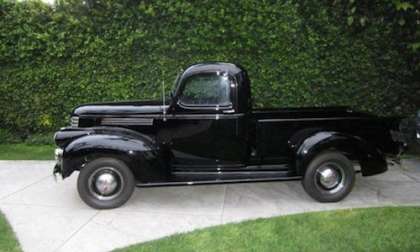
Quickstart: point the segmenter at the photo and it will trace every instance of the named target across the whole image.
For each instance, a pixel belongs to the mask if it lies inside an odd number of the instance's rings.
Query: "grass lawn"
[[[0,251],[15,252],[22,251],[18,242],[13,232],[2,213],[0,213]]]
[[[39,145],[17,144],[0,144],[0,160],[54,160],[54,152],[55,146],[51,145]]]
[[[208,228],[184,234],[180,234],[157,240],[140,244],[117,250],[121,252],[136,251],[262,251],[317,251],[321,252],[328,251],[420,251],[420,207],[389,207],[387,208],[375,208],[333,211],[301,214],[242,222],[238,224],[230,224]]]

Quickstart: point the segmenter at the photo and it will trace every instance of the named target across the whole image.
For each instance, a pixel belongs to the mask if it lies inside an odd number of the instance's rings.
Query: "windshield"
[[[184,105],[188,105],[195,106],[193,105],[206,106],[226,106],[230,105],[230,82],[228,76],[222,76],[214,73],[212,74],[200,74],[194,75],[188,78],[183,86],[184,87],[180,96],[180,102]]]

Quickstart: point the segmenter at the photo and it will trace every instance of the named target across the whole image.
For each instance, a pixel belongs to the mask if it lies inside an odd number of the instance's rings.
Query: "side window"
[[[215,74],[201,74],[192,76],[186,80],[183,91],[180,97],[180,103],[184,105],[191,106],[227,106],[231,105],[230,96],[230,80],[228,76],[226,76]]]

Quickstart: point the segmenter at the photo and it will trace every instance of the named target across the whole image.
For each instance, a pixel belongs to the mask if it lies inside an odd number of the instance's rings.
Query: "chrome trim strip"
[[[286,119],[259,119],[258,122],[281,122],[300,121],[318,121],[339,120],[343,120],[352,119],[350,120],[357,119],[365,119],[362,117],[328,117],[326,118],[304,118]]]
[[[167,119],[217,119],[235,119],[244,116],[244,114],[242,113],[240,114],[181,114],[167,115]]]
[[[217,119],[235,119],[241,117],[245,115],[244,113],[239,113],[237,114],[166,114],[165,117],[167,119]],[[163,119],[163,115],[161,114],[147,114],[143,115],[130,115],[114,117],[114,115],[97,115],[98,117],[102,117],[103,119],[101,120],[110,119],[153,119]]]
[[[162,117],[162,114],[122,114],[117,115],[111,114],[89,114],[85,115],[82,115],[81,118],[89,118],[93,117],[100,118],[158,118]]]

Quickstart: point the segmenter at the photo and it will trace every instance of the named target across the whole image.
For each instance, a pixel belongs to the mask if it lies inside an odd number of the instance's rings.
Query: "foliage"
[[[408,67],[407,59],[402,56],[395,35],[385,23],[374,23],[356,34],[352,30],[338,22],[328,2],[313,2],[303,5],[298,1],[263,1],[255,0],[233,1],[224,0],[195,2],[175,0],[142,1],[138,0],[100,1],[59,0],[56,6],[50,6],[38,1],[20,1],[0,0],[0,119],[0,127],[16,131],[25,136],[33,132],[51,131],[68,123],[68,113],[78,104],[95,101],[160,98],[162,81],[172,83],[180,68],[199,61],[226,61],[239,63],[247,68],[251,79],[255,106],[309,106],[348,105],[358,109],[383,114],[406,114],[414,112],[417,89],[413,71]]]
[[[9,143],[16,143],[21,142],[21,139],[17,136],[11,132],[9,130],[0,128],[0,144]]]
[[[27,137],[24,142],[25,143],[31,145],[52,145],[54,144],[53,137],[54,134],[52,133],[43,133],[39,134],[39,133],[37,134],[32,134]]]
[[[329,12],[338,22],[344,28],[349,30],[355,36],[359,36],[365,34],[374,27],[382,27],[382,35],[393,38],[389,43],[393,43],[393,47],[397,50],[400,58],[404,60],[406,67],[405,72],[396,72],[393,78],[397,78],[400,84],[400,90],[395,92],[391,102],[397,106],[402,103],[414,102],[417,107],[420,107],[420,78],[420,1],[414,0],[379,0],[367,1],[345,0],[325,0],[326,5]],[[378,64],[382,63],[382,57],[380,57]]]
[[[420,228],[419,207],[389,207],[384,208],[354,209],[300,214],[288,216],[254,220],[208,228],[183,234],[179,234],[117,250],[121,252],[159,251],[163,252],[174,251],[286,251],[309,251],[313,252],[322,251],[418,251],[420,247],[420,234],[416,231]]]
[[[362,31],[366,27],[380,23],[389,26],[391,32],[398,37],[397,43],[404,49],[412,51],[412,55],[408,54],[408,56],[419,56],[420,50],[420,2],[415,0],[381,0],[367,1],[345,0],[327,0],[328,5],[333,15],[345,25],[349,26],[356,32]]]

